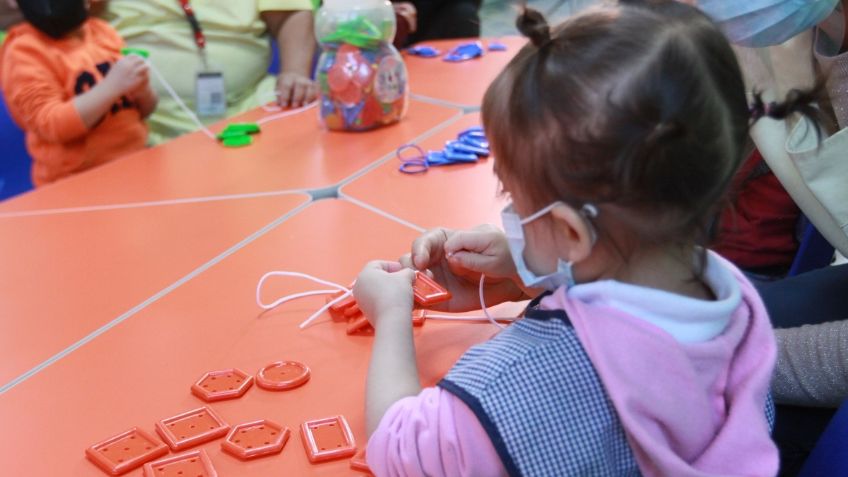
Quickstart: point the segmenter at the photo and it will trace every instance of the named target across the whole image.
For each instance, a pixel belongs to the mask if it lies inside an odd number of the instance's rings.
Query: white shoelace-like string
[[[342,285],[315,277],[304,273],[284,271],[271,271],[262,276],[258,283],[256,291],[256,301],[258,306],[266,310],[272,309],[280,305],[294,300],[311,296],[334,294],[343,291],[342,295],[328,302],[299,325],[299,329],[304,329],[335,304],[342,301],[352,294],[352,290]],[[288,295],[280,298],[269,304],[264,303],[261,298],[261,292],[263,285],[267,279],[274,276],[281,276],[301,278],[307,279],[326,286],[333,287],[334,289],[315,290]],[[515,321],[516,318],[495,319],[490,313],[485,303],[483,291],[484,287],[485,275],[481,275],[479,293],[481,308],[485,316],[459,315],[427,314],[425,318],[452,321],[469,321],[474,322],[487,321],[500,328],[505,327],[497,321]]]
[[[145,60],[148,66],[156,78],[163,87],[184,113],[189,117],[199,130],[212,140],[217,142],[217,137],[209,128],[205,126],[198,116],[189,108],[170,84],[169,84],[161,73],[151,61]],[[257,125],[265,124],[283,118],[301,113],[314,107],[319,103],[316,100],[299,108],[283,111],[282,108],[265,105],[261,107],[267,112],[271,112],[282,111],[256,120]]]

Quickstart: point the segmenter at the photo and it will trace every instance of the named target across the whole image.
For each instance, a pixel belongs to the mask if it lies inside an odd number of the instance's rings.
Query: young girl
[[[699,247],[740,162],[749,122],[764,115],[782,117],[802,106],[796,90],[788,103],[763,105],[758,99],[750,112],[739,67],[723,33],[700,11],[681,2],[629,2],[588,10],[550,31],[539,13],[527,9],[518,20],[519,29],[531,40],[491,85],[483,102],[483,122],[496,158],[496,173],[514,203],[503,212],[505,235],[488,226],[465,232],[438,230],[422,235],[399,262],[371,262],[358,277],[354,290],[356,301],[377,329],[367,384],[368,463],[376,475],[480,476],[499,475],[653,475],[657,476],[776,475],[778,453],[769,436],[771,407],[767,392],[775,357],[774,337],[762,304],[749,282],[732,264]],[[427,270],[454,294],[445,309],[459,312],[479,307],[478,282],[484,274],[486,304],[535,296],[522,318],[485,343],[471,348],[435,388],[420,389],[411,328],[413,268]]]

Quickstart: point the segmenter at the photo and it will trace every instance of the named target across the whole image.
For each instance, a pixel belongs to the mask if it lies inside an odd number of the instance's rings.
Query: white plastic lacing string
[[[327,303],[300,324],[298,328],[303,329],[308,326],[335,304],[342,301],[352,294],[352,290],[342,285],[315,277],[304,273],[284,271],[271,271],[261,277],[257,285],[256,294],[257,305],[264,310],[269,310],[287,302],[306,297],[333,294],[343,290],[343,294]],[[261,296],[261,290],[264,283],[267,279],[274,276],[280,276],[304,278],[326,286],[335,287],[331,290],[317,290],[298,293],[282,297],[269,304],[263,303]],[[501,329],[505,328],[489,312],[485,302],[483,292],[485,275],[481,275],[479,290],[480,303],[485,316],[426,314],[425,318],[454,321],[488,321]],[[502,321],[515,321],[517,318],[503,318]]]
[[[206,136],[217,142],[217,137],[182,100],[173,87],[169,84],[161,73],[149,59],[144,60],[159,82],[183,111]],[[274,108],[266,105],[262,107],[266,112],[283,111],[282,112],[264,117],[256,121],[257,125],[265,124],[272,121],[297,114],[312,108],[318,104],[317,100],[298,108],[284,111],[280,107]]]

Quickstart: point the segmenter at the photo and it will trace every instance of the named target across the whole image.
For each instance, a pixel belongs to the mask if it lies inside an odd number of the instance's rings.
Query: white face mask
[[[718,24],[733,43],[748,47],[764,47],[782,43],[822,21],[834,10],[840,0],[698,0],[696,5]]]
[[[575,285],[572,269],[574,263],[557,258],[557,271],[540,277],[528,268],[523,256],[526,243],[523,231],[523,226],[537,219],[550,212],[559,202],[555,202],[522,220],[515,212],[511,203],[503,209],[501,215],[505,233],[512,258],[520,278],[525,286],[531,288],[541,288],[552,291],[564,285],[570,287]],[[597,217],[597,210],[594,206],[586,204],[581,211],[584,216]],[[590,225],[593,244],[595,240],[594,231]]]

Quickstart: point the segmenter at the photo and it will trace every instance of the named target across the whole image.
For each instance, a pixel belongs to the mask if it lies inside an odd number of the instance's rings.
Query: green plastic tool
[[[143,49],[129,47],[121,49],[121,54],[125,56],[130,55],[136,55],[146,59],[150,56],[148,51]]]
[[[246,134],[244,135],[240,135],[228,137],[223,139],[222,143],[225,147],[234,148],[247,146],[252,144],[253,140],[251,136]]]
[[[346,22],[340,23],[335,31],[321,39],[321,43],[346,43],[361,48],[373,48],[377,46],[382,39],[382,33],[379,28],[366,18],[362,17],[357,17],[356,19]]]

